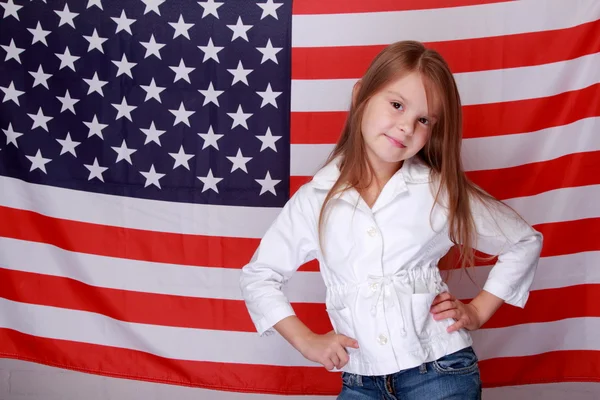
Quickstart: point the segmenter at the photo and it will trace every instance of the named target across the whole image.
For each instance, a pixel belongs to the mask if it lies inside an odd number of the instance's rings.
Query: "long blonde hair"
[[[438,52],[426,48],[422,43],[414,41],[400,41],[392,44],[383,49],[372,62],[355,91],[345,123],[339,139],[327,162],[327,164],[340,157],[340,175],[326,197],[319,216],[319,237],[321,235],[326,207],[333,196],[351,188],[359,190],[367,188],[373,175],[373,171],[368,159],[361,131],[362,116],[366,105],[373,95],[401,76],[413,72],[418,72],[423,80],[430,108],[434,98],[439,101],[440,113],[437,123],[433,126],[431,136],[424,147],[416,156],[431,168],[434,180],[439,183],[435,196],[436,203],[439,203],[440,193],[445,195],[448,211],[450,240],[455,244],[460,244],[459,262],[461,267],[474,265],[475,254],[474,249],[475,227],[468,195],[475,195],[482,199],[496,201],[466,178],[461,162],[462,116],[460,96],[453,76],[446,62]]]

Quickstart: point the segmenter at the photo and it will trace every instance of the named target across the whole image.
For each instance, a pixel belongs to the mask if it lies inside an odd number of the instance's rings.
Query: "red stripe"
[[[570,154],[559,158],[547,161],[522,165],[509,168],[473,171],[467,172],[468,177],[495,197],[503,200],[518,197],[534,195],[557,189],[600,184],[600,151],[589,152]]]
[[[367,1],[361,0],[304,0],[293,2],[292,12],[294,15],[303,14],[324,14],[347,13],[379,12],[384,11],[396,11],[417,10],[456,7],[493,3],[506,2],[512,0],[404,0],[400,1],[394,0],[371,0]]]
[[[573,59],[600,51],[600,20],[564,29],[491,37],[424,43],[427,47],[437,50],[445,58],[454,74],[458,73],[539,65]],[[363,75],[374,58],[387,44],[382,45],[326,47],[292,47],[292,79],[356,79]]]
[[[499,358],[480,361],[481,377],[485,387],[491,387],[514,386],[539,383],[572,382],[600,382],[600,351],[584,350],[556,351],[530,356]],[[566,392],[564,398],[569,398]]]
[[[143,352],[119,348],[32,336],[8,329],[0,329],[0,353],[5,357],[31,361],[51,366],[107,376],[178,385],[200,387],[209,389],[250,393],[304,395],[337,395],[341,389],[340,374],[327,371],[321,367],[294,367],[189,361],[167,359]],[[480,361],[481,374],[484,387],[492,387],[555,382],[584,381],[599,381],[600,365],[597,361],[600,356],[599,351],[560,351],[531,356],[492,359]]]
[[[496,136],[508,134],[531,132],[552,127],[559,127],[585,118],[600,116],[600,84],[595,84],[584,89],[562,93],[554,96],[516,101],[478,105],[463,106],[464,128],[463,138],[472,138]],[[336,143],[345,121],[347,112],[292,112],[291,117],[291,144],[331,144]]]
[[[552,160],[506,168],[487,170],[470,171],[466,174],[471,180],[497,198],[504,200],[519,197],[534,195],[553,190],[570,187],[577,187],[600,184],[600,151],[571,154]],[[293,195],[303,184],[310,181],[311,177],[303,176],[292,176],[290,180],[290,190]]]
[[[600,217],[569,221],[557,222],[535,225],[534,228],[544,235],[544,241],[541,256],[546,257],[600,250]]]
[[[240,300],[232,300],[208,298],[200,298],[114,289],[92,286],[73,279],[0,268],[0,297],[14,301],[97,313],[119,320],[128,322],[201,329],[255,332],[255,328],[250,319],[244,302]],[[494,328],[525,323],[545,322],[578,317],[600,317],[600,300],[600,285],[589,285],[533,291],[524,311],[506,305],[498,311],[485,327]],[[297,315],[303,321],[315,332],[326,333],[332,329],[323,303],[291,303]],[[555,242],[566,239],[578,243],[587,235],[586,231],[579,231],[575,237],[562,237],[550,239],[550,247]],[[584,241],[584,248],[576,247],[576,251],[600,250],[598,241]],[[573,227],[561,227],[568,233],[572,233]],[[552,253],[557,250],[551,247],[544,252]],[[581,304],[581,307],[571,307],[572,304]],[[200,309],[202,318],[197,318]],[[565,297],[571,300],[564,303]],[[596,223],[600,227],[600,218]]]

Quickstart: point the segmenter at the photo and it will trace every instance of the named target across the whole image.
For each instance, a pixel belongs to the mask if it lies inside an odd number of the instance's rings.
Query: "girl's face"
[[[363,115],[361,128],[369,160],[375,169],[388,169],[392,166],[397,168],[402,161],[413,156],[422,149],[431,135],[432,127],[436,120],[435,116],[428,106],[425,88],[419,73],[413,72],[402,77],[392,82],[377,93],[366,104]]]

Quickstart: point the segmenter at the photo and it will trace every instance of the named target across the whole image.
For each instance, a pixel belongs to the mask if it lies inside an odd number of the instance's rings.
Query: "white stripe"
[[[19,387],[18,384],[26,384],[25,379],[14,382],[11,378],[20,374],[26,374],[36,382],[36,387],[41,387],[40,394],[51,393],[58,398],[81,398],[81,388],[102,388],[116,399],[129,399],[150,398],[154,400],[196,400],[200,399],[219,400],[335,400],[337,396],[326,396],[308,395],[300,396],[229,392],[142,381],[131,379],[123,379],[73,371],[15,359],[0,359],[0,370],[8,371],[11,382],[11,392],[28,392],[29,387]],[[534,384],[483,389],[483,399],[488,400],[530,400],[534,399],[555,400],[587,400],[600,398],[600,384],[593,382],[562,382],[558,383]]]
[[[293,366],[319,366],[305,358],[279,335],[261,337],[254,333],[183,328],[123,322],[99,314],[74,310],[16,302],[0,298],[0,327],[16,330],[29,335],[130,349],[147,352],[162,357],[186,360]],[[600,330],[600,318],[575,318],[561,321],[518,325],[506,328],[484,329],[474,332],[475,346],[483,360],[495,357],[525,356],[560,350],[595,350],[600,347],[600,335],[595,334]]]
[[[199,298],[209,298],[243,301],[239,287],[240,269],[193,267],[139,261],[72,252],[45,244],[6,238],[0,238],[0,268],[74,279],[92,286],[121,290]],[[541,258],[532,287],[532,291],[587,284],[600,284],[600,268],[596,268],[600,258],[600,251],[594,251]],[[301,271],[294,274],[283,290],[292,303],[325,303],[325,288],[320,272]],[[455,296],[462,299],[473,298],[480,290],[469,278],[466,271],[453,271],[450,277],[449,286]],[[468,269],[468,273],[478,285],[483,286],[491,268],[487,266],[480,266],[473,269]]]
[[[567,155],[585,152],[600,151],[600,117],[589,117],[566,125],[548,128],[534,132],[490,137],[464,139],[462,147],[463,154],[462,158],[465,170],[469,171],[476,170],[486,170],[512,167],[532,163],[555,159]],[[545,111],[540,111],[539,116],[543,117]]]
[[[569,91],[581,89],[600,82],[600,52],[570,60],[540,65],[484,71],[458,73],[454,74],[460,94],[462,105],[470,105],[494,103],[529,99],[550,96]],[[351,79],[334,79],[292,80],[291,99],[291,112],[344,111],[348,111],[351,90],[358,77]]]
[[[488,137],[462,139],[462,160],[465,171],[498,169],[511,167],[555,159],[566,155],[600,150],[600,117],[589,117],[569,124],[526,133],[512,134]],[[292,144],[291,149],[291,176],[313,176],[323,164],[333,149],[335,144]]]
[[[544,2],[526,1],[512,2],[465,7],[456,7],[426,10],[364,13],[345,13],[325,15],[293,15],[292,47],[301,47],[377,45],[408,39],[429,42],[509,35],[522,33],[561,29],[592,21],[600,16],[600,4],[595,0],[578,0],[574,6],[570,1],[558,0],[545,0]]]
[[[260,238],[279,212],[280,208],[242,207],[192,204],[149,200],[86,192],[28,183],[14,178],[0,176],[0,206],[34,211],[41,214],[58,218],[121,227],[165,232],[230,237]]]

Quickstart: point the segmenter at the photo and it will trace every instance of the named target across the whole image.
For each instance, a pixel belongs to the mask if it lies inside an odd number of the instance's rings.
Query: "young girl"
[[[542,237],[508,207],[488,195],[468,180],[461,166],[461,102],[451,71],[438,53],[415,41],[403,41],[388,46],[375,58],[365,75],[354,87],[348,117],[340,138],[326,165],[290,199],[265,235],[251,262],[243,268],[240,284],[250,315],[260,334],[278,332],[307,359],[322,364],[327,370],[342,370],[343,388],[338,399],[480,399],[481,385],[477,359],[469,332],[482,326],[504,302],[524,308],[541,252]],[[296,316],[281,288],[300,265],[317,258],[326,288],[326,306],[334,331],[324,335],[315,334]],[[499,257],[481,292],[467,305],[450,294],[436,264],[455,245],[460,246],[462,266],[474,265],[474,249]]]

